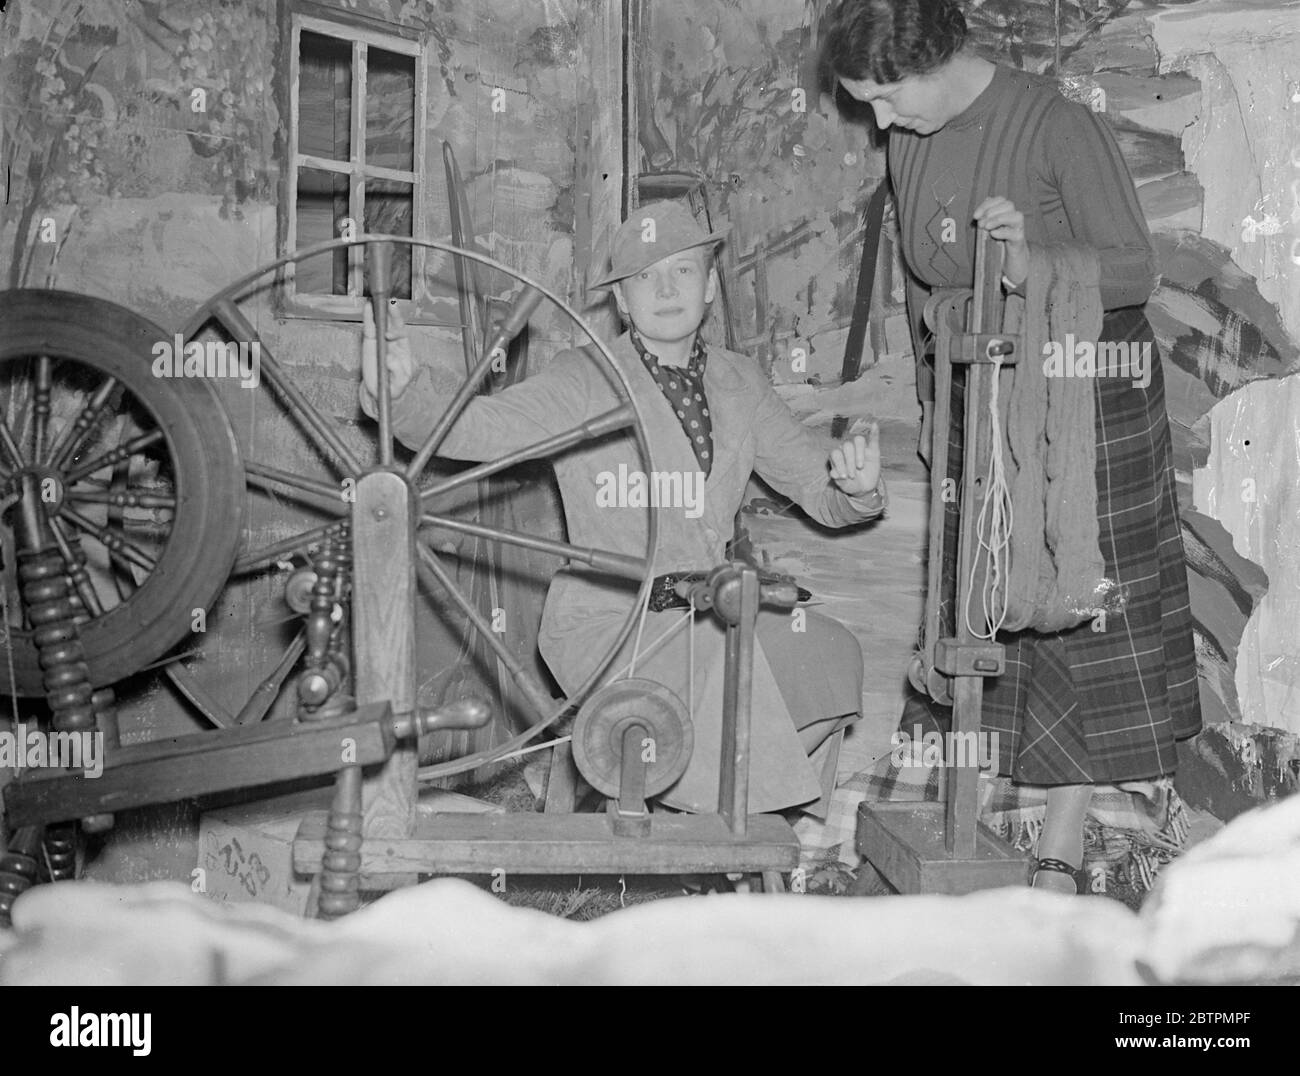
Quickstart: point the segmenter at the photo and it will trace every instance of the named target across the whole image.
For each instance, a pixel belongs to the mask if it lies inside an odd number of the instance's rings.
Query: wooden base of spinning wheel
[[[656,682],[622,679],[597,692],[581,709],[574,724],[572,749],[565,743],[555,747],[544,814],[473,815],[445,814],[418,817],[410,837],[367,842],[362,851],[361,874],[367,878],[409,874],[485,874],[500,869],[519,874],[763,874],[765,890],[779,890],[778,877],[798,867],[800,846],[791,826],[776,815],[746,815],[740,826],[717,814],[651,813],[645,801],[675,784],[689,762],[694,735],[684,706],[674,693]],[[294,871],[308,875],[319,870],[326,832],[324,820],[316,816],[300,825],[293,847]],[[604,813],[573,814],[578,774],[608,798]]]
[[[857,851],[901,893],[961,895],[991,888],[1027,885],[1030,865],[1027,858],[983,825],[977,829],[973,856],[953,856],[946,847],[945,803],[865,803],[858,806]]]
[[[719,811],[713,814],[652,813],[645,801],[669,789],[686,770],[693,746],[693,729],[685,706],[672,691],[655,682],[633,679],[614,681],[591,696],[575,718],[572,744],[555,747],[545,814],[441,815],[418,819],[410,836],[369,842],[362,848],[360,873],[367,878],[412,874],[485,874],[500,870],[522,874],[762,874],[764,891],[782,891],[782,875],[798,867],[801,846],[791,826],[780,816],[748,814],[749,687],[751,682],[754,626],[760,599],[757,571],[747,565],[722,565],[697,587],[696,608],[713,609],[727,624],[727,655]],[[309,819],[299,829],[292,849],[295,870],[306,875],[319,871],[327,831],[320,819]],[[604,814],[573,814],[576,771],[609,800]],[[762,597],[775,601],[790,598],[763,590]]]
[[[615,835],[606,814],[536,814],[468,815],[448,814],[419,818],[410,837],[369,841],[362,848],[361,873],[365,876],[420,874],[489,874],[498,869],[522,875],[790,873],[799,863],[799,842],[787,823],[779,816],[749,815],[746,833],[738,838],[719,815],[651,815],[645,835]],[[313,874],[319,871],[325,836],[324,820],[310,818],[300,826],[293,845],[293,864],[296,873]]]

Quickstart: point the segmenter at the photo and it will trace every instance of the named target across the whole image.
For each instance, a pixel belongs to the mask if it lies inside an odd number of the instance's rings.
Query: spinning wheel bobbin
[[[625,799],[625,792],[642,801],[666,791],[683,775],[693,752],[693,731],[685,705],[673,691],[657,682],[632,678],[614,682],[595,693],[580,709],[575,720],[572,743],[573,757],[580,772],[593,788],[612,799]]]

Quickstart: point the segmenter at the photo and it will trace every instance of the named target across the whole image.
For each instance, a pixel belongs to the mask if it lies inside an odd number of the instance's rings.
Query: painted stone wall
[[[1256,381],[1239,387],[1216,403],[1207,416],[1208,459],[1194,477],[1196,505],[1223,522],[1235,552],[1259,564],[1269,583],[1245,625],[1232,681],[1241,708],[1235,719],[1199,739],[1189,760],[1188,775],[1226,817],[1257,801],[1300,789],[1300,565],[1292,537],[1300,504],[1300,475],[1296,468],[1300,380],[1294,373],[1278,383]],[[1159,12],[1149,21],[1162,72],[1189,72],[1200,81],[1199,107],[1182,133],[1183,149],[1205,188],[1203,235],[1231,252],[1232,261],[1257,282],[1260,295],[1276,308],[1278,320],[1293,338],[1300,334],[1300,67],[1300,16],[1292,5],[1231,1],[1189,4]]]
[[[806,375],[827,377],[838,370],[860,250],[860,214],[865,198],[883,174],[883,155],[871,147],[868,127],[844,123],[838,115],[821,107],[815,73],[815,43],[811,4],[761,0],[691,3],[675,0],[648,5],[649,35],[635,45],[640,74],[637,108],[642,171],[681,170],[699,174],[712,213],[732,226],[724,254],[733,329],[743,347],[754,350],[777,381],[804,381],[791,373],[790,354],[801,345],[807,354]]]

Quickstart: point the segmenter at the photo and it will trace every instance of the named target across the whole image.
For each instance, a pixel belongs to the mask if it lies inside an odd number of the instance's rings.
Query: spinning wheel
[[[97,688],[118,681],[163,656],[190,632],[192,610],[208,608],[225,585],[240,537],[243,476],[238,448],[229,421],[212,388],[203,380],[154,378],[149,349],[168,335],[148,320],[105,300],[56,291],[20,290],[0,294],[0,473],[5,508],[17,507],[25,494],[40,501],[55,542],[54,564],[72,583],[71,613],[77,623],[90,682]],[[0,693],[37,697],[45,692],[32,629],[23,616],[12,530],[4,529],[3,583],[7,622],[0,648]]]
[[[450,607],[495,659],[498,693],[504,671],[535,722],[528,732],[497,749],[443,766],[441,776],[473,769],[491,754],[500,754],[535,737],[558,718],[574,700],[557,700],[504,644],[472,597],[463,592],[445,552],[448,535],[497,547],[508,546],[550,556],[643,584],[636,606],[649,588],[648,567],[655,540],[654,520],[647,512],[647,547],[639,557],[613,551],[581,548],[456,515],[477,487],[524,460],[544,460],[598,436],[627,429],[648,459],[648,448],[636,404],[630,402],[585,425],[510,454],[446,476],[425,472],[439,445],[488,376],[499,364],[505,345],[521,330],[544,295],[591,335],[583,319],[547,289],[528,285],[500,330],[477,339],[471,330],[465,331],[466,376],[434,430],[404,466],[395,465],[386,369],[382,366],[378,428],[366,426],[367,441],[349,424],[329,419],[294,382],[238,304],[256,297],[271,275],[305,259],[345,251],[352,257],[366,251],[367,284],[381,341],[387,317],[389,261],[393,247],[422,247],[470,260],[523,281],[517,272],[482,254],[441,242],[363,236],[320,244],[252,273],[209,300],[187,323],[183,336],[193,339],[210,323],[232,340],[259,347],[261,380],[306,440],[301,464],[294,471],[250,459],[244,463],[250,492],[294,501],[300,511],[296,533],[258,549],[246,548],[234,565],[235,575],[258,574],[322,547],[329,535],[341,535],[355,509],[355,494],[363,477],[378,470],[392,471],[411,489],[418,510],[417,570],[422,601],[437,614]],[[630,613],[605,656],[573,698],[586,694],[636,625]],[[627,384],[600,342],[591,349],[592,359],[628,396]],[[246,724],[266,713],[266,699],[253,713],[242,712],[235,723],[213,714],[216,724]],[[313,513],[320,523],[304,526],[300,519]],[[291,650],[280,664],[282,668],[297,656]],[[293,646],[300,654],[305,644],[296,640]]]
[[[65,555],[57,571],[68,576],[80,598],[68,610],[80,631],[96,686],[136,671],[166,652],[191,631],[192,610],[210,607],[229,577],[265,573],[297,556],[310,562],[292,576],[286,597],[308,622],[259,689],[234,715],[176,661],[166,671],[219,732],[190,737],[194,754],[226,752],[224,765],[184,774],[185,788],[150,787],[163,759],[140,748],[124,749],[117,781],[56,783],[33,774],[6,790],[12,822],[79,817],[96,796],[114,795],[115,810],[241,784],[233,758],[246,757],[268,737],[257,727],[304,652],[307,665],[298,681],[299,717],[320,721],[363,712],[374,721],[377,708],[352,710],[351,675],[365,673],[372,683],[359,694],[391,700],[392,719],[357,764],[379,761],[394,750],[394,736],[482,725],[487,709],[463,700],[415,714],[414,665],[376,674],[360,644],[349,654],[345,609],[352,586],[352,540],[373,521],[360,512],[361,488],[397,491],[410,508],[416,571],[424,600],[455,609],[505,670],[537,719],[529,730],[497,747],[429,770],[431,777],[469,771],[535,738],[588,692],[630,636],[650,586],[656,522],[647,509],[644,555],[587,548],[459,518],[443,505],[522,460],[544,459],[595,438],[626,430],[649,460],[643,422],[622,373],[582,319],[554,294],[529,282],[501,328],[487,340],[466,340],[468,375],[430,435],[404,468],[395,463],[384,349],[390,255],[393,245],[420,246],[475,261],[523,281],[518,273],[486,256],[439,242],[366,236],[320,244],[250,274],[205,303],[178,335],[188,348],[207,326],[259,358],[261,380],[302,433],[323,475],[300,473],[240,457],[218,396],[202,378],[154,378],[149,364],[150,347],[173,337],[112,304],[49,292],[12,292],[0,299],[5,360],[31,358],[27,381],[10,391],[0,437],[8,509],[39,508]],[[544,554],[640,585],[623,624],[572,699],[555,699],[503,644],[471,597],[464,594],[435,539],[449,533]],[[331,420],[294,384],[239,304],[256,297],[271,274],[301,260],[355,247],[366,249],[369,291],[380,338],[379,440],[366,451],[342,422]],[[439,444],[544,296],[556,304],[593,340],[590,356],[630,402],[544,441],[448,476],[428,476],[425,469]],[[245,482],[249,490],[287,498],[316,517],[293,534],[236,556]],[[22,694],[41,694],[40,667],[18,619],[11,633]],[[286,759],[281,779],[338,770],[337,747],[311,761]],[[71,527],[89,532],[106,550],[89,572]],[[164,515],[165,527],[150,517],[152,549],[135,537],[136,514]],[[72,380],[84,403],[51,405],[60,380]],[[46,477],[68,496],[32,505]],[[48,421],[77,411],[67,433]],[[10,618],[23,615],[18,593],[11,586]],[[120,588],[116,604],[98,596],[108,585]],[[99,518],[88,520],[82,501],[99,506]],[[269,770],[249,764],[264,783]],[[413,624],[408,607],[395,615]]]
[[[257,574],[319,549],[343,531],[356,481],[373,466],[392,467],[392,435],[383,409],[374,464],[345,439],[343,424],[328,420],[286,373],[237,304],[257,292],[270,274],[294,262],[369,242],[363,237],[318,245],[250,274],[203,305],[180,334],[188,346],[212,322],[234,340],[260,352],[260,375],[307,439],[309,449],[335,481],[242,459],[219,397],[205,378],[152,376],[150,348],[173,337],[145,319],[106,301],[67,293],[33,290],[7,292],[0,300],[0,455],[6,509],[21,498],[21,478],[33,477],[80,605],[76,616],[92,684],[117,682],[160,658],[191,633],[194,609],[209,609],[231,577]],[[475,605],[456,585],[433,538],[446,531],[555,556],[644,583],[655,540],[654,518],[649,513],[645,557],[592,549],[465,521],[440,510],[440,502],[525,460],[543,459],[617,429],[630,428],[647,459],[648,451],[637,407],[630,402],[587,425],[445,479],[419,484],[432,453],[493,366],[494,352],[475,341],[465,346],[476,361],[440,423],[404,471],[421,507],[420,579],[425,591],[450,600],[512,678],[540,721],[529,738],[560,715],[571,700],[556,700],[500,641]],[[292,501],[325,521],[271,544],[235,553],[243,535],[243,485]],[[4,582],[11,629],[0,645],[11,651],[18,695],[42,695],[41,674],[30,632],[23,625],[11,546],[8,540]],[[225,728],[257,722],[269,711],[275,693],[264,691],[233,715],[178,664],[167,669],[209,723]],[[547,290],[530,287],[499,347],[517,333],[544,294],[588,332],[583,319]],[[436,242],[393,237],[385,243],[422,246],[467,258],[520,279],[518,273],[484,255]],[[305,648],[300,638],[284,653],[270,686],[278,688]],[[591,356],[628,391],[603,345],[597,342]],[[631,614],[605,656],[610,659],[626,640],[635,622]],[[602,662],[574,698],[586,692],[604,670]]]
[[[306,625],[260,688],[234,716],[213,703],[186,672],[172,665],[169,674],[219,730],[167,742],[123,748],[108,758],[104,775],[93,783],[59,774],[27,775],[4,792],[11,822],[23,826],[300,777],[336,773],[335,800],[325,823],[304,822],[294,843],[294,869],[318,876],[320,914],[334,916],[356,907],[361,877],[414,880],[415,873],[472,873],[501,866],[525,873],[761,872],[772,889],[798,861],[798,843],[784,819],[748,814],[749,700],[754,624],[761,596],[758,574],[746,565],[723,565],[694,587],[695,607],[713,610],[727,622],[727,680],[718,814],[649,817],[644,800],[678,780],[690,759],[693,734],[680,702],[655,684],[617,682],[592,699],[575,726],[574,752],[585,775],[610,796],[614,824],[593,815],[437,818],[433,831],[414,833],[415,738],[420,733],[482,726],[489,710],[473,700],[453,700],[430,709],[417,706],[415,676],[415,605],[422,587],[425,600],[454,606],[495,656],[540,720],[498,747],[422,771],[427,779],[476,769],[531,741],[587,697],[636,628],[653,582],[656,526],[648,510],[644,555],[581,547],[453,516],[446,500],[524,460],[543,459],[624,430],[651,461],[642,416],[616,361],[579,315],[551,293],[484,255],[443,243],[385,235],[327,242],[275,262],[219,292],[190,319],[179,338],[190,343],[209,325],[240,347],[259,350],[261,380],[305,436],[324,477],[244,459],[242,476],[251,490],[289,497],[321,521],[237,557],[231,574],[263,573],[293,557],[306,557],[286,587],[291,606],[306,614]],[[433,535],[448,532],[547,554],[607,577],[640,583],[624,623],[571,698],[555,700],[521,664],[455,580]],[[394,245],[431,248],[506,273],[526,285],[501,327],[466,352],[470,372],[406,467],[395,462],[386,351],[390,258]],[[363,246],[378,346],[378,443],[364,452],[294,384],[238,303],[255,298],[268,276],[301,260]],[[425,468],[485,378],[543,296],[559,306],[593,340],[592,356],[626,401],[579,426],[449,476],[427,477]],[[128,483],[108,506],[186,509],[191,494],[218,515],[231,513],[234,489],[191,477],[189,455],[173,465],[177,493],[163,505],[145,501]],[[296,723],[261,722],[300,657]],[[35,480],[28,476],[15,500],[24,520],[54,523],[70,510],[59,504],[50,512],[34,499]],[[30,867],[0,860],[0,896],[21,890]],[[41,414],[49,365],[38,360],[32,412]],[[362,767],[381,763],[384,771],[367,786],[374,797],[362,804]],[[136,339],[123,345],[123,365],[145,365]],[[172,608],[171,635],[186,627],[190,610]],[[128,556],[105,530],[111,564]],[[385,839],[362,853],[362,831]],[[151,398],[155,380],[140,380],[139,394]],[[22,459],[5,443],[12,466]],[[132,582],[122,592],[135,602]]]

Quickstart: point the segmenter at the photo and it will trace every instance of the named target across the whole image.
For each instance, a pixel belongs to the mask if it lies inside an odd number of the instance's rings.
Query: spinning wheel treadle
[[[620,797],[625,734],[640,727],[642,732],[634,737],[633,747],[645,766],[645,797],[651,797],[668,790],[682,775],[689,763],[695,739],[684,703],[670,689],[654,681],[630,678],[612,683],[594,694],[581,708],[575,720],[572,745],[574,760],[582,775],[594,789],[611,798]]]

